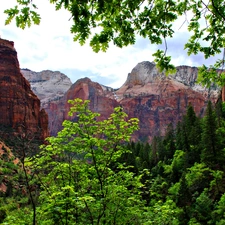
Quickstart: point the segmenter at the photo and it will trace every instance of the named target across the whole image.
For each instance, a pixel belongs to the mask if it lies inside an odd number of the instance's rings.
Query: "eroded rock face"
[[[56,135],[58,131],[62,129],[61,123],[66,119],[73,120],[68,115],[70,105],[66,101],[77,98],[88,99],[91,101],[90,106],[92,110],[101,114],[101,118],[104,119],[108,117],[116,106],[122,106],[129,117],[136,117],[140,120],[139,124],[140,128],[133,136],[133,140],[151,141],[154,136],[165,135],[166,128],[171,123],[175,126],[179,120],[181,120],[186,111],[188,105],[191,104],[194,108],[197,116],[203,116],[205,111],[208,100],[215,102],[221,90],[206,89],[196,84],[197,72],[197,68],[193,67],[183,66],[178,67],[176,75],[171,75],[167,77],[164,73],[159,73],[154,63],[146,62],[141,62],[128,75],[126,82],[121,88],[116,91],[110,87],[106,87],[97,83],[93,82],[88,78],[81,79],[74,83],[61,99],[44,103],[43,107],[47,112],[49,116],[49,127],[52,135]]]
[[[188,104],[190,104],[194,107],[195,111],[198,116],[203,116],[205,111],[208,99],[204,97],[201,93],[194,91],[182,84],[169,79],[165,79],[158,82],[158,81],[146,84],[142,88],[138,85],[134,86],[132,90],[124,91],[122,94],[119,89],[120,95],[123,94],[124,98],[120,100],[120,103],[123,107],[130,117],[137,117],[140,121],[139,125],[140,127],[139,131],[135,133],[135,140],[151,141],[154,136],[164,136],[167,126],[171,123],[175,126],[179,120],[181,120],[186,111]],[[139,93],[139,95],[133,95],[133,93]],[[131,95],[128,94],[132,91]]]
[[[4,126],[8,126],[14,128],[17,132],[22,133],[28,133],[36,134],[41,140],[48,136],[48,130],[47,126],[48,122],[48,116],[44,111],[40,112],[40,101],[36,95],[32,91],[29,83],[20,72],[18,59],[17,58],[17,53],[14,47],[14,43],[10,41],[6,40],[0,39],[0,110],[1,114],[0,119],[0,124]]]
[[[152,83],[159,83],[165,80],[170,80],[177,83],[177,85],[183,84],[188,88],[190,88],[195,91],[199,92],[208,97],[213,99],[217,99],[219,92],[218,88],[212,87],[208,88],[204,87],[199,84],[196,83],[198,72],[198,68],[196,67],[184,66],[179,66],[176,68],[177,72],[168,76],[167,77],[164,73],[160,73],[156,67],[154,63],[146,61],[140,63],[138,63],[128,75],[128,77],[125,83],[120,89],[118,93],[118,95],[126,90],[126,93],[132,94],[137,95],[135,96],[140,95],[140,92],[136,93],[137,89],[134,90],[136,91],[132,91],[133,86],[141,85],[142,87]],[[145,92],[144,93],[148,92],[148,90],[140,89]],[[128,96],[120,96],[120,98],[126,97]],[[154,91],[151,88],[150,92]],[[127,90],[130,89],[130,91]]]
[[[86,100],[90,100],[90,109],[101,114],[101,117],[98,119],[105,119],[112,113],[114,108],[120,104],[114,99],[109,97],[110,95],[112,98],[113,94],[110,90],[110,87],[108,91],[107,87],[101,85],[95,82],[93,82],[88,78],[83,78],[74,83],[70,88],[65,94],[64,97],[57,101],[53,101],[48,103],[43,104],[44,109],[45,109],[49,116],[49,127],[51,135],[56,135],[58,131],[62,129],[62,123],[65,119],[73,121],[74,117],[67,116],[71,105],[68,104],[68,100],[79,98]]]
[[[64,74],[58,71],[54,71],[46,70],[39,72],[35,72],[28,69],[21,69],[21,72],[28,81],[30,82],[32,91],[36,94],[41,101],[41,106],[46,103],[52,101],[54,101],[60,99],[71,86],[72,84],[71,80]]]
[[[119,102],[130,117],[137,117],[140,121],[140,127],[139,131],[135,133],[135,139],[150,141],[154,136],[165,135],[166,128],[171,123],[175,126],[179,120],[181,120],[189,104],[193,106],[197,116],[202,116],[204,115],[208,100],[215,102],[219,96],[220,90],[208,90],[195,83],[197,76],[197,68],[193,67],[183,66],[178,67],[176,75],[171,75],[167,77],[162,73],[157,72],[157,70],[154,64],[149,62],[141,62],[128,75],[127,81],[125,83],[116,93],[118,97]]]

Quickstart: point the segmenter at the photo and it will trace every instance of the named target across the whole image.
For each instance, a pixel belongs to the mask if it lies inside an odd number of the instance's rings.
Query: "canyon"
[[[37,90],[43,88],[44,82],[40,83],[40,87],[36,87],[39,83],[32,80],[32,76],[35,72],[21,70],[25,77],[31,81],[31,86],[33,90],[42,101],[42,105],[49,117],[49,129],[51,135],[56,135],[58,131],[62,129],[62,122],[65,120],[74,120],[74,117],[67,116],[71,105],[67,103],[69,99],[81,98],[90,100],[90,109],[101,114],[100,119],[106,119],[113,111],[114,107],[121,106],[128,115],[129,118],[134,117],[139,119],[139,125],[140,129],[132,136],[133,140],[146,141],[151,141],[154,136],[164,136],[168,125],[172,123],[175,128],[177,122],[181,120],[189,104],[193,106],[197,116],[201,117],[204,115],[207,104],[209,100],[215,103],[220,95],[220,89],[213,87],[209,88],[203,87],[196,82],[198,71],[197,67],[181,66],[177,67],[177,73],[167,76],[163,73],[160,73],[153,62],[144,61],[136,65],[128,75],[125,83],[118,89],[111,88],[92,81],[88,78],[79,79],[74,84],[70,85],[65,78],[58,77],[58,72],[51,72],[53,77],[47,82],[53,81],[49,90],[53,90],[52,91],[39,93]],[[61,95],[56,98],[51,98],[51,96],[57,96],[57,92],[52,93],[57,90],[56,80],[60,80],[62,88]],[[40,80],[45,80],[45,70],[38,73],[43,75]],[[36,74],[33,79],[36,79]],[[63,85],[63,79],[65,82]]]
[[[189,104],[193,106],[197,116],[201,117],[204,115],[208,101],[216,102],[222,90],[215,87],[206,88],[196,83],[198,71],[197,67],[181,66],[177,66],[177,73],[166,76],[163,72],[159,72],[154,63],[146,61],[138,63],[127,76],[127,80],[120,88],[116,89],[111,88],[92,81],[88,78],[83,78],[78,80],[73,84],[67,76],[58,71],[53,71],[47,70],[39,72],[35,72],[28,69],[20,69],[16,51],[13,42],[6,40],[0,39],[0,108],[1,112],[0,122],[1,126],[8,126],[13,128],[19,134],[27,133],[38,134],[40,139],[44,139],[50,135],[56,135],[58,131],[62,129],[62,122],[65,120],[74,120],[74,117],[67,116],[71,105],[67,103],[69,99],[81,98],[90,100],[90,109],[101,114],[100,119],[106,119],[113,111],[115,107],[120,106],[127,113],[129,118],[134,117],[139,118],[139,130],[133,134],[132,139],[136,141],[146,141],[150,142],[154,136],[164,136],[168,125],[171,124],[175,127],[177,122],[181,120]]]

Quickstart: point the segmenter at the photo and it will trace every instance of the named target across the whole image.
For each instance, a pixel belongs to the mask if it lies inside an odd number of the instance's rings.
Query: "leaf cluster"
[[[138,35],[144,38],[148,38],[152,44],[165,44],[165,51],[159,50],[154,54],[158,67],[162,70],[174,70],[174,66],[170,64],[171,59],[170,56],[166,56],[167,48],[167,38],[171,38],[177,32],[173,25],[174,21],[184,18],[183,26],[186,23],[191,36],[184,47],[188,50],[188,55],[202,52],[206,58],[219,54],[225,46],[225,30],[224,26],[225,18],[225,5],[223,0],[210,0],[207,2],[199,0],[193,0],[189,1],[185,0],[168,0],[164,1],[160,0],[105,0],[84,0],[86,1],[76,0],[72,1],[66,0],[50,0],[50,3],[55,5],[56,10],[65,9],[70,13],[73,23],[71,27],[71,33],[74,34],[74,41],[78,41],[82,45],[88,41],[94,52],[105,51],[108,49],[111,42],[118,47],[122,47],[134,44]],[[5,24],[9,24],[15,17],[17,26],[23,29],[27,26],[31,26],[31,23],[40,24],[40,16],[37,12],[39,8],[30,0],[17,0],[17,5],[13,8],[5,10],[8,17]]]
[[[225,208],[224,199],[225,186],[224,182],[225,174],[225,144],[224,140],[225,128],[225,117],[224,104],[220,102],[215,106],[209,101],[204,118],[197,117],[192,106],[188,106],[187,113],[175,127],[170,124],[164,137],[154,137],[151,143],[136,142],[130,142],[130,136],[138,127],[138,119],[129,119],[120,107],[115,109],[108,119],[101,121],[98,114],[89,110],[89,102],[78,99],[71,101],[70,115],[76,114],[74,121],[64,121],[63,130],[59,132],[57,136],[48,138],[48,144],[41,147],[42,151],[33,158],[28,158],[23,164],[35,173],[35,179],[30,177],[30,185],[36,184],[40,185],[40,193],[36,202],[36,221],[40,224],[169,224],[223,224]],[[3,224],[11,223],[16,224],[31,223],[32,217],[31,208],[26,198],[19,199],[13,198],[20,203],[21,208],[16,208],[16,204],[12,204],[12,198],[5,198],[4,207],[0,208],[0,219],[2,217]],[[12,164],[6,163],[6,164],[10,170]]]

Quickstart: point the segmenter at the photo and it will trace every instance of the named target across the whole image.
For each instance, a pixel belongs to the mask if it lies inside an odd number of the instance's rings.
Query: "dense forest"
[[[120,107],[116,108],[113,114],[106,120],[98,121],[99,114],[90,111],[88,107],[89,102],[77,99],[69,102],[72,104],[70,114],[76,113],[77,117],[74,121],[64,121],[63,128],[56,137],[49,137],[45,145],[40,146],[40,150],[35,153],[31,143],[28,139],[14,141],[14,148],[11,142],[11,150],[5,147],[5,151],[0,160],[0,184],[6,184],[8,190],[0,192],[0,224],[26,225],[63,224],[97,224],[157,224],[161,225],[168,224],[213,224],[220,225],[225,224],[225,184],[224,180],[225,172],[225,105],[219,101],[215,106],[209,101],[204,118],[197,117],[192,106],[188,106],[186,116],[174,127],[170,124],[164,137],[154,137],[151,143],[131,142],[130,138],[133,132],[138,129],[138,120],[134,118],[129,119]],[[19,157],[19,162],[15,157]]]

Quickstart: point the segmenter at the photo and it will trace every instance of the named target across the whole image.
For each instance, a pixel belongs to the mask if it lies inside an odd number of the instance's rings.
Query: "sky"
[[[120,48],[111,45],[107,52],[94,53],[87,43],[83,47],[77,42],[73,42],[73,36],[70,32],[71,21],[70,20],[70,14],[64,10],[55,11],[54,5],[45,0],[32,0],[38,7],[38,11],[41,16],[41,24],[33,26],[24,30],[17,28],[14,21],[9,25],[5,25],[6,16],[3,11],[15,5],[15,0],[1,1],[0,18],[0,37],[14,42],[18,57],[20,68],[26,68],[36,72],[44,70],[60,71],[69,77],[73,83],[80,78],[89,77],[91,80],[110,87],[117,88],[121,87],[126,80],[128,74],[139,62],[146,61],[153,62],[152,54],[159,48],[155,45],[152,45],[149,40],[138,37],[135,44],[131,46]],[[189,35],[186,26],[181,26],[184,20],[180,19],[174,26],[176,34],[172,39],[167,39],[168,49],[168,55],[172,55],[172,63],[176,66],[182,65],[199,66],[203,64],[211,66],[218,58],[212,58],[205,60],[203,54],[193,55],[188,57],[184,47]],[[164,46],[159,47],[164,48]]]

